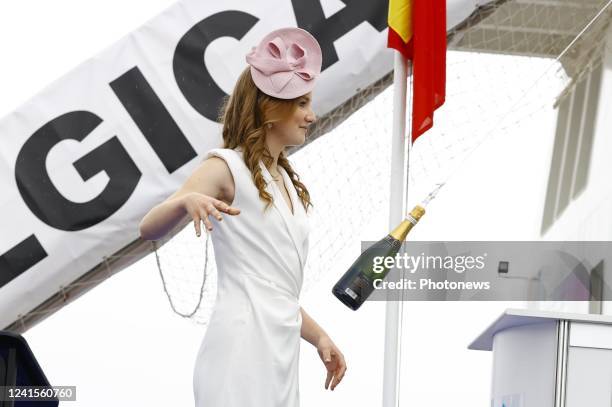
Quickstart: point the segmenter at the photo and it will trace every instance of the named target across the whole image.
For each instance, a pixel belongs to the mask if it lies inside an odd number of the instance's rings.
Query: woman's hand
[[[231,215],[237,215],[241,212],[238,208],[232,207],[222,201],[210,196],[195,192],[192,192],[185,195],[182,199],[182,204],[185,210],[193,220],[198,238],[201,234],[201,222],[203,222],[209,231],[212,230],[212,224],[208,217],[210,215],[214,216],[220,221],[222,221],[221,212]]]
[[[326,334],[318,340],[316,347],[320,357],[324,364],[327,370],[327,376],[325,382],[325,389],[328,389],[331,381],[331,390],[333,391],[343,378],[347,368],[343,354],[340,351],[330,338]]]

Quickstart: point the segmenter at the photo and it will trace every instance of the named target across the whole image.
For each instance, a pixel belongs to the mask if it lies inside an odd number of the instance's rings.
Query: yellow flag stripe
[[[402,39],[406,43],[408,43],[412,36],[412,26],[411,13],[412,9],[411,0],[390,0],[389,4],[388,23],[389,27],[393,29]],[[420,0],[423,1],[430,1],[428,0]]]

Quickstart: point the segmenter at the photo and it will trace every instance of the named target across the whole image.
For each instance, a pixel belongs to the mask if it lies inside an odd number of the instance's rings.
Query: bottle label
[[[359,273],[359,275],[349,283],[349,287],[345,288],[345,292],[349,295],[355,300],[357,300],[361,303],[366,300],[374,289],[372,281],[368,277],[362,273]]]
[[[345,293],[349,295],[353,300],[357,299],[358,295],[350,288],[348,286],[345,290]]]

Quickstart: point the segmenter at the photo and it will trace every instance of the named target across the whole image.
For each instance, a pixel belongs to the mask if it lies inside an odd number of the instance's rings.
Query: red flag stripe
[[[412,124],[412,142],[433,126],[434,110],[441,106],[445,100],[446,54],[446,0],[413,1],[413,58],[413,101]]]
[[[408,42],[409,43],[405,43],[399,34],[393,30],[390,26],[388,29],[388,36],[387,47],[396,49],[398,51],[406,58],[411,60],[413,55],[413,42],[411,38]]]

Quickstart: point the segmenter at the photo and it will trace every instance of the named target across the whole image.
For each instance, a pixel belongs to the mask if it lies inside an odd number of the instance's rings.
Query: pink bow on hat
[[[287,46],[284,40],[277,36],[266,44],[258,54],[256,46],[246,57],[246,61],[252,66],[268,77],[275,91],[280,92],[291,80],[294,74],[305,80],[309,81],[315,78],[316,74],[305,67],[308,56],[306,50],[298,44],[294,42]]]

